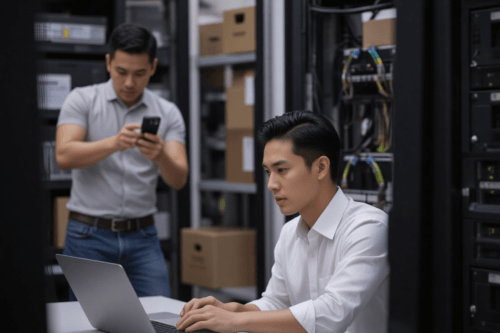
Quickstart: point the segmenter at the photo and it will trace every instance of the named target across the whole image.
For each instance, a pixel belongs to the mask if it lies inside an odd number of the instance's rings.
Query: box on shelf
[[[54,217],[53,228],[53,245],[58,248],[63,248],[65,239],[69,215],[69,210],[65,207],[70,198],[68,197],[56,197],[54,200],[54,209],[53,213]]]
[[[255,40],[256,36],[255,29],[255,7],[248,7],[232,10],[224,11],[223,32],[223,54],[246,52],[253,52],[256,48],[256,44]]]
[[[363,23],[363,48],[368,48],[372,46],[376,46],[391,45],[395,44],[395,19],[386,19],[382,20],[371,20]]]
[[[223,29],[223,23],[215,23],[217,24],[200,25],[199,30],[200,48],[199,55],[202,56],[214,55],[221,54],[223,50],[223,41],[222,37]]]
[[[397,13],[396,8],[391,8],[389,9],[385,9],[378,12],[374,18],[373,16],[373,12],[370,11],[361,13],[361,18],[363,25],[363,48],[368,48],[372,46],[394,45],[396,43],[395,36],[395,29]]]
[[[257,233],[252,229],[240,229],[224,227],[210,227],[197,229],[183,228],[181,232],[181,279],[183,283],[214,289],[229,287],[252,285],[256,283],[255,239]]]
[[[226,90],[226,111],[225,115],[226,129],[253,129],[254,123],[254,103],[255,99],[254,92],[254,80],[255,72],[252,68],[247,70],[235,71],[233,74],[232,87],[227,89]]]
[[[226,181],[241,183],[254,183],[254,146],[253,129],[229,129],[226,133],[226,150],[225,163]]]

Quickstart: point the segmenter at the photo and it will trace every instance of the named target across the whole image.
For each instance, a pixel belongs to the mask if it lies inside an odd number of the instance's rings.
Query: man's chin
[[[293,215],[297,213],[297,210],[292,209],[284,207],[280,207],[280,212],[284,215],[288,216]]]

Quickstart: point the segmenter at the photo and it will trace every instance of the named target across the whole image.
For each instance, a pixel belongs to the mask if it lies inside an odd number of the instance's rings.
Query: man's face
[[[149,56],[147,53],[139,54],[130,54],[120,50],[116,50],[113,60],[108,53],[106,56],[106,61],[107,69],[112,80],[114,89],[116,93],[126,106],[130,107],[136,104],[140,98],[143,91],[147,85],[151,76],[155,73],[157,63],[157,59],[155,59],[152,65],[149,61]]]
[[[315,199],[319,191],[319,181],[307,167],[302,156],[297,155],[292,152],[292,140],[277,140],[273,139],[267,143],[264,149],[263,167],[268,176],[268,189],[272,192],[277,204],[280,208],[281,212],[286,215],[291,215],[304,210],[312,208],[315,203]]]

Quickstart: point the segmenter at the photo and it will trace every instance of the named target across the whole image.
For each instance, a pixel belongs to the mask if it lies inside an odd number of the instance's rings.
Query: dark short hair
[[[280,140],[292,140],[292,152],[304,158],[305,163],[309,170],[311,169],[313,162],[323,155],[330,159],[330,175],[333,182],[335,183],[339,159],[340,142],[338,134],[333,125],[326,117],[320,114],[309,111],[291,111],[279,116],[277,116],[263,123],[258,130],[258,139],[263,146],[273,139]]]
[[[157,46],[156,40],[149,30],[139,25],[130,23],[124,23],[115,28],[110,36],[109,47],[109,52],[111,60],[115,57],[114,56],[117,49],[130,54],[140,54],[147,53],[149,56],[149,60],[151,64],[153,63],[155,58],[156,58]]]

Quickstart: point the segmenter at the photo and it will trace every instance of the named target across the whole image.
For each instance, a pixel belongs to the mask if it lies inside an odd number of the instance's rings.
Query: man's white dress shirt
[[[388,217],[383,211],[367,204],[356,202],[347,196],[339,189],[327,207],[310,230],[300,216],[285,224],[275,248],[275,263],[272,269],[272,275],[266,290],[260,299],[252,302],[262,311],[285,309],[289,308],[297,320],[308,333],[333,332],[364,333],[385,333],[387,328],[389,268],[387,255]]]

